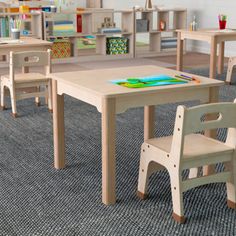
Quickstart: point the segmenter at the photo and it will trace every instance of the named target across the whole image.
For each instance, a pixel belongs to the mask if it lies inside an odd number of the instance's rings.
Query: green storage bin
[[[124,37],[111,37],[107,38],[106,49],[107,47],[107,54],[110,55],[128,54],[129,52],[129,39]]]

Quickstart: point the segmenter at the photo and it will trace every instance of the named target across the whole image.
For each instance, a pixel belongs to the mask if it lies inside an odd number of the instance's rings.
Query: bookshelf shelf
[[[72,57],[77,57],[81,59],[87,60],[88,58],[93,59],[99,58],[100,56],[102,60],[106,58],[109,60],[109,58],[117,59],[124,58],[133,58],[133,28],[134,30],[133,21],[133,11],[129,10],[123,11],[115,11],[111,9],[96,9],[92,10],[90,9],[88,10],[72,12],[52,13],[43,13],[44,39],[49,40],[63,38],[69,40],[72,46]],[[113,37],[119,37],[117,36],[123,37],[128,39],[128,44],[129,52],[123,55],[111,55],[107,54],[107,39]],[[71,21],[75,29],[80,29],[81,32],[75,32],[71,34],[67,33],[57,35],[53,30],[54,24],[63,20]],[[119,25],[122,32],[114,32],[100,33],[99,28],[101,27],[105,17],[110,19],[112,24],[115,20],[115,15],[119,16],[120,20]],[[91,46],[90,44],[81,46],[81,41],[85,41],[86,39],[90,40],[91,39],[94,41],[94,45]],[[78,27],[78,14],[81,18],[81,27]],[[72,60],[69,57],[68,60]]]
[[[23,35],[25,36],[33,36],[36,38],[42,39],[43,38],[42,21],[42,16],[41,12],[27,13],[24,14],[20,13],[10,13],[4,12],[6,13],[0,13],[0,22],[1,28],[0,33],[0,37],[10,37],[10,19],[20,19],[22,22],[21,29],[22,33],[23,31],[28,33]]]
[[[144,10],[136,9],[135,12],[135,18],[134,16],[135,24],[134,34],[135,36],[135,56],[137,57],[156,56],[166,55],[166,52],[170,53],[176,52],[177,44],[176,29],[186,28],[187,14],[187,10],[182,8],[175,8],[173,9],[156,9]],[[142,29],[137,28],[137,20],[140,20],[144,26],[142,33]],[[144,36],[142,35],[148,35],[149,40],[147,43],[147,37],[145,37],[145,42],[140,42]]]
[[[48,12],[16,13],[0,13],[0,20],[4,18],[22,18],[22,25],[22,29],[28,29],[29,35],[51,41],[55,40],[66,39],[71,45],[71,55],[67,58],[54,59],[55,62],[64,61],[73,61],[73,59],[81,61],[94,60],[104,60],[139,57],[156,56],[174,54],[176,51],[176,29],[182,29],[186,28],[187,11],[184,8],[139,10],[129,9],[118,10],[98,8],[87,8],[76,11],[66,11],[58,13]],[[128,40],[128,53],[120,55],[107,55],[107,40],[112,37],[123,37]],[[104,18],[109,18],[112,25],[114,21],[121,32],[100,33],[99,29],[104,21]],[[65,33],[56,34],[61,30],[55,30],[60,21],[66,21],[73,30],[69,32],[65,30]],[[137,31],[137,19],[143,20],[146,25],[146,30]],[[31,2],[33,6],[39,6],[48,1],[35,1]],[[161,29],[161,22],[165,22],[165,28]],[[22,17],[27,15],[26,20]],[[29,1],[25,3],[29,6]],[[142,42],[143,38],[147,41]]]

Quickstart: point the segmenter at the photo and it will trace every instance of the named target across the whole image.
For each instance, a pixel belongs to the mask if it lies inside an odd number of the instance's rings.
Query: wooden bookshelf
[[[30,36],[47,40],[66,38],[72,44],[71,54],[69,58],[56,59],[57,62],[73,61],[105,60],[126,58],[139,57],[148,57],[166,55],[172,55],[176,54],[177,38],[176,29],[186,29],[187,25],[187,10],[182,8],[137,9],[130,9],[122,10],[106,9],[102,8],[102,0],[86,0],[87,8],[76,11],[65,11],[58,13],[39,12],[29,13],[25,13],[30,17],[23,20],[22,29],[28,29],[30,32]],[[106,45],[108,37],[119,37],[121,36],[127,38],[129,43],[129,53],[121,55],[107,55]],[[69,34],[68,33],[55,35],[53,31],[54,24],[61,20],[67,20],[72,21],[75,31]],[[116,23],[122,32],[114,33],[102,33],[98,31],[105,17],[109,17],[111,21]],[[16,7],[24,4],[33,7],[39,7],[52,5],[50,0],[43,0],[21,1],[13,0],[11,7]],[[145,20],[148,24],[147,30],[143,32],[137,32],[137,19]],[[12,18],[21,18],[23,14],[19,13],[0,13],[0,18],[5,17]],[[80,15],[82,24],[80,33],[77,28],[78,15]],[[84,38],[91,37],[91,45],[84,46]],[[160,22],[165,22],[165,26],[164,30],[160,28]]]
[[[72,46],[72,52],[71,57],[67,59],[71,61],[74,59],[81,61],[98,60],[105,60],[127,58],[134,58],[133,45],[133,31],[134,27],[133,22],[133,10],[119,11],[115,11],[112,9],[86,9],[82,11],[72,12],[51,13],[43,12],[44,39],[49,40],[53,38],[67,38],[70,42]],[[76,22],[77,24],[77,15],[81,15],[82,19],[82,32],[75,32],[72,34],[59,35],[59,36],[53,34],[52,28],[54,23],[61,20],[68,20],[73,21],[74,27],[77,30]],[[127,38],[129,43],[129,51],[127,54],[115,55],[107,55],[106,48],[107,42],[107,38],[112,37],[116,37],[121,36]],[[121,32],[113,33],[104,33],[98,32],[105,17],[110,17],[112,22],[114,23],[115,15],[119,15],[120,20],[119,24],[120,26]],[[93,48],[80,48],[78,41],[88,36],[93,38],[96,43]],[[66,57],[61,60],[66,62]],[[61,59],[56,59],[55,61],[59,61]]]
[[[177,42],[175,30],[178,29],[186,29],[187,14],[187,10],[182,8],[175,8],[173,9],[153,9],[147,10],[143,9],[139,10],[139,9],[134,10],[135,12],[135,18],[134,16],[135,26],[134,32],[135,38],[135,56],[138,57],[169,55],[172,53],[176,54]],[[137,32],[137,19],[144,20],[148,20],[148,26],[146,32]],[[145,35],[149,38],[148,42],[142,43],[139,42],[139,35]],[[161,22],[165,22],[165,28],[161,30]]]
[[[21,29],[23,33],[23,30],[26,30],[30,33],[23,36],[28,36],[37,38],[42,39],[43,37],[42,15],[41,12],[23,13],[12,13],[6,12],[4,13],[0,13],[0,20],[3,18],[7,19],[7,22],[10,23],[10,19],[21,19],[22,22]],[[10,32],[10,25],[8,25],[9,30]],[[9,36],[11,35],[7,35],[5,36]]]

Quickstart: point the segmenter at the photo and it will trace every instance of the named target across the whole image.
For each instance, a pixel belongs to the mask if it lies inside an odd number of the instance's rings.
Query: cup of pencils
[[[21,21],[20,19],[11,19],[10,23],[11,25],[11,38],[15,40],[20,39],[20,35]]]
[[[222,30],[226,29],[227,17],[226,15],[222,15],[222,14],[218,16],[219,22],[219,26],[220,30]]]

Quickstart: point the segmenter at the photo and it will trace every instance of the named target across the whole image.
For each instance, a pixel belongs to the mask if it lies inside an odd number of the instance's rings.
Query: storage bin
[[[18,13],[19,11],[19,7],[10,7],[7,11],[10,13]]]
[[[149,30],[149,21],[145,19],[137,19],[136,22],[136,32],[148,32]]]
[[[52,57],[53,59],[64,58],[71,57],[71,41],[70,43],[69,39],[55,39],[51,41],[53,42],[52,50]]]
[[[126,54],[129,53],[129,39],[124,37],[111,37],[107,38],[106,49],[107,47],[107,54],[110,55]]]

